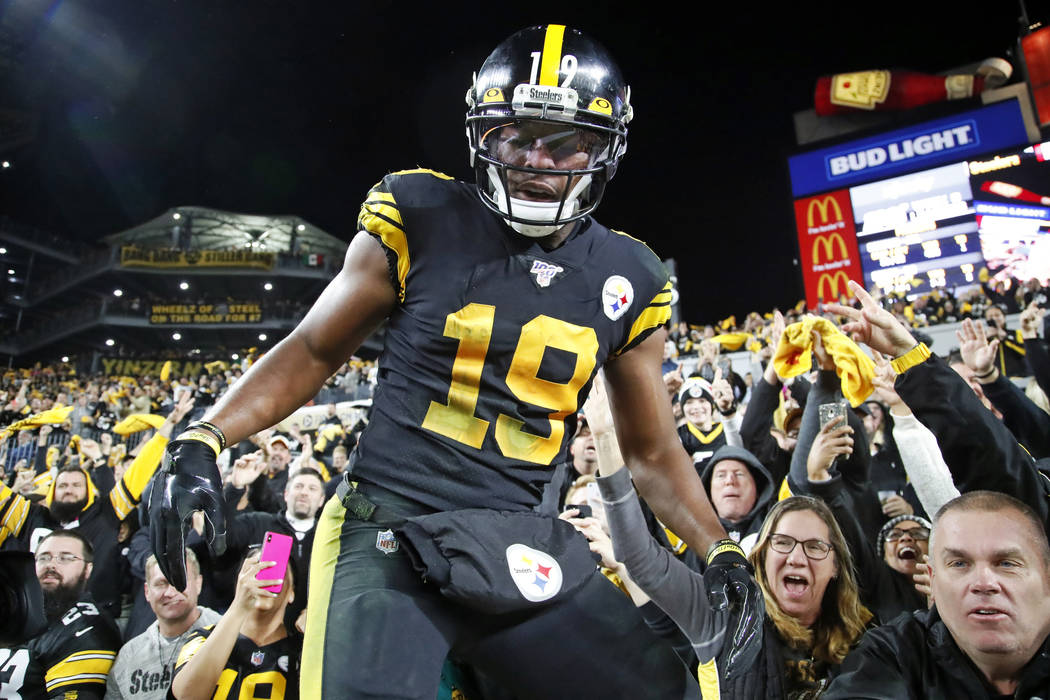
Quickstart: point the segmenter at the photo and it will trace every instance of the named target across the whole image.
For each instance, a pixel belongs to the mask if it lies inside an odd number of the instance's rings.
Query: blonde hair
[[[756,577],[765,598],[766,613],[783,639],[793,648],[810,650],[814,658],[836,665],[840,664],[853,646],[861,637],[873,615],[860,602],[852,556],[833,514],[822,500],[805,496],[793,496],[779,502],[771,509],[764,522],[755,546],[748,558],[756,569]],[[811,511],[827,525],[838,571],[837,576],[830,581],[824,593],[819,616],[811,628],[807,628],[795,618],[783,611],[772,592],[770,582],[766,581],[765,560],[769,547],[769,537],[784,514],[795,511]]]
[[[570,485],[566,492],[563,503],[567,504],[571,503],[571,499],[578,493],[586,490],[588,485],[592,483],[596,483],[596,477],[592,474],[587,474],[579,477]]]

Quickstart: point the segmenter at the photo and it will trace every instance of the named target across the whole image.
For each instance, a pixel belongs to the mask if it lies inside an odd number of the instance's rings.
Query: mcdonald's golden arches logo
[[[842,270],[836,270],[834,273],[826,272],[821,274],[818,280],[817,287],[817,295],[819,299],[826,300],[838,299],[840,292],[840,287],[848,296],[852,296],[848,286],[849,276]]]
[[[836,198],[830,194],[822,198],[813,198],[810,202],[807,209],[807,224],[810,228],[814,226],[814,215],[815,211],[819,211],[821,220],[820,224],[826,224],[832,221],[837,222],[844,220],[841,207]],[[832,208],[835,214],[835,219],[829,219],[829,213]]]
[[[848,260],[848,252],[845,240],[840,233],[833,233],[829,235],[818,235],[813,241],[811,258],[814,265],[819,264],[823,261],[835,261]],[[833,257],[833,250],[837,243],[838,257]],[[824,254],[822,259],[817,253],[822,249]]]

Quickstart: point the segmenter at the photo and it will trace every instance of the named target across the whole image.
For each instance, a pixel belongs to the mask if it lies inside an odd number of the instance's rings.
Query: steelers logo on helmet
[[[470,157],[482,201],[524,236],[543,237],[594,212],[626,149],[627,124],[634,114],[629,102],[630,92],[612,58],[601,45],[580,32],[560,25],[543,25],[522,30],[501,43],[484,62],[467,94],[468,110],[466,120]]]

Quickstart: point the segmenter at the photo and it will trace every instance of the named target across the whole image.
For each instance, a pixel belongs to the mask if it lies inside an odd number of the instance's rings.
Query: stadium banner
[[[148,319],[151,324],[214,324],[259,323],[264,319],[260,302],[233,302],[213,304],[200,304],[166,303],[151,303],[148,314]]]
[[[205,366],[207,360],[188,361],[184,360],[173,360],[150,358],[139,358],[133,359],[114,357],[101,357],[100,360],[103,374],[110,376],[116,376],[123,375],[137,377],[148,375],[159,377],[165,362],[171,362],[170,376],[174,379],[183,376],[195,377],[206,372]]]
[[[863,275],[857,243],[855,224],[848,190],[841,190],[820,195],[795,200],[795,211],[802,271],[808,308],[816,308],[818,303],[837,301],[841,295],[851,296],[847,284],[848,280],[855,280],[863,284]]]
[[[948,117],[929,121],[789,157],[790,175],[794,197],[866,182],[962,160],[1027,143],[1028,137],[1018,100],[1011,99]]]
[[[276,257],[275,253],[246,250],[185,250],[163,249],[145,249],[134,246],[121,246],[121,267],[140,267],[180,269],[189,268],[216,267],[227,268],[234,267],[270,270],[274,267]]]

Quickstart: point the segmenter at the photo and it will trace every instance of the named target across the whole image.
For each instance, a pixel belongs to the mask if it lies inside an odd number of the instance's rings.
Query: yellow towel
[[[5,439],[15,431],[33,429],[45,424],[62,424],[73,410],[73,405],[59,408],[52,408],[36,414],[30,415],[23,419],[11,424],[0,432],[0,440]]]
[[[131,414],[125,418],[113,427],[113,432],[119,435],[125,436],[151,428],[158,429],[164,425],[165,417],[153,414]]]
[[[864,402],[873,393],[874,362],[848,337],[829,321],[813,316],[806,316],[803,320],[787,326],[773,360],[778,374],[785,379],[805,373],[811,368],[811,350],[812,342],[811,331],[815,330],[820,333],[824,347],[834,360],[837,374],[840,378],[843,396],[855,407]]]
[[[735,333],[723,333],[710,338],[711,341],[719,343],[723,349],[732,352],[739,350],[742,345],[748,340],[753,338],[749,333],[737,332]]]

